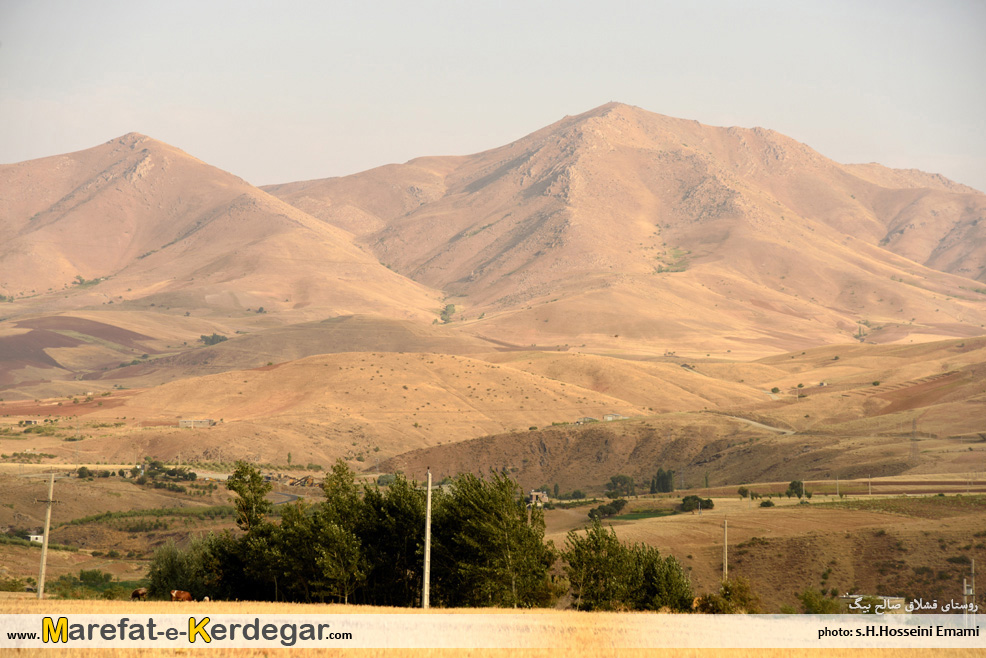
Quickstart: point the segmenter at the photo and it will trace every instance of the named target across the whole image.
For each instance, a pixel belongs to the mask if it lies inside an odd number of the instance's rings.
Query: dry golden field
[[[538,611],[520,612],[537,619],[538,627],[552,648],[532,649],[291,649],[312,656],[381,656],[436,657],[469,656],[478,658],[516,656],[535,658],[557,656],[559,650],[580,658],[600,658],[604,656],[665,656],[747,658],[758,656],[777,658],[792,656],[845,658],[862,654],[884,658],[903,656],[919,658],[943,656],[951,658],[965,658],[980,655],[982,650],[818,649],[634,649],[623,632],[627,620],[641,621],[641,614]],[[0,596],[0,614],[36,614],[69,615],[96,614],[120,615],[127,614],[184,614],[333,615],[387,614],[430,615],[426,611],[358,606],[286,604],[248,602],[173,603],[157,602],[140,603],[95,601],[39,601],[18,595]],[[101,656],[174,655],[265,656],[279,653],[277,649],[183,649],[169,650],[79,649],[69,647],[61,649],[8,650],[9,655],[46,655],[53,650],[68,656]],[[438,614],[469,615],[516,615],[519,611],[494,609],[468,610],[434,610]],[[654,623],[666,625],[667,619],[662,617]],[[715,618],[709,618],[709,623],[715,625]]]

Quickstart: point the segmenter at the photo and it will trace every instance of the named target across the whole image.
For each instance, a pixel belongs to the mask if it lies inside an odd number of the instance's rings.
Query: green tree
[[[468,473],[454,479],[449,494],[439,493],[432,527],[434,534],[432,569],[435,600],[449,606],[474,606],[531,607],[548,605],[553,594],[548,571],[556,558],[553,546],[544,543],[544,514],[537,508],[528,509],[523,501],[523,493],[515,482],[500,473],[492,473],[488,482]]]
[[[190,592],[194,598],[200,599],[211,591],[208,575],[205,569],[206,556],[209,551],[209,541],[198,538],[192,540],[186,548],[180,548],[170,539],[156,550],[152,558],[148,576],[149,583],[148,587],[150,596],[157,598],[167,598],[172,590],[178,589]]]
[[[611,528],[607,532],[597,517],[583,535],[573,529],[568,533],[562,557],[567,564],[565,570],[569,580],[576,610],[613,610],[629,597],[629,577],[631,566],[628,553]]]
[[[271,483],[265,482],[259,470],[244,461],[237,461],[234,473],[226,480],[226,488],[238,494],[239,498],[235,502],[237,517],[237,523],[241,529],[249,533],[252,529],[264,522],[265,516],[271,512],[272,504],[265,498],[272,488]]]
[[[804,488],[804,483],[799,480],[792,480],[789,485],[785,493],[788,497],[796,496],[800,498],[803,496]]]
[[[688,495],[683,498],[680,506],[681,510],[686,512],[695,510],[700,508],[705,510],[712,509],[714,506],[712,499],[703,499],[696,495]]]
[[[614,475],[605,486],[607,496],[613,498],[635,495],[635,485],[632,477],[624,475]]]
[[[673,557],[662,558],[656,548],[640,544],[627,545],[620,542],[611,527],[608,532],[596,518],[583,535],[574,530],[569,532],[562,556],[567,564],[565,569],[571,585],[575,608],[589,610],[616,610],[620,609],[657,610],[664,608],[679,611],[689,610],[692,602],[692,591],[688,576]]]
[[[363,520],[358,529],[358,535],[363,544],[367,562],[370,566],[365,583],[365,600],[378,605],[414,607],[419,602],[423,579],[423,556],[425,513],[425,491],[418,490],[403,474],[397,474],[385,492],[376,487],[365,487],[363,499]]]
[[[335,524],[330,523],[319,527],[316,544],[318,555],[315,564],[319,572],[320,594],[327,594],[346,604],[366,577],[367,566],[362,554],[360,541],[353,533]]]
[[[650,493],[664,493],[674,491],[674,485],[673,481],[674,473],[671,469],[666,471],[662,468],[659,468],[655,476],[651,481]]]
[[[841,610],[839,602],[833,599],[827,598],[824,595],[813,588],[809,587],[796,596],[800,602],[804,614],[839,614]]]

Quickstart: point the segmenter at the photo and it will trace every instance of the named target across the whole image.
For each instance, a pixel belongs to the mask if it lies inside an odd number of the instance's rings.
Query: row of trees
[[[670,470],[665,471],[663,468],[659,468],[656,474],[652,479],[650,485],[650,494],[674,492],[674,471]]]
[[[375,485],[357,483],[354,474],[340,460],[323,481],[325,500],[316,504],[296,503],[281,507],[280,524],[269,519],[273,508],[266,497],[272,487],[253,466],[240,462],[226,486],[238,495],[235,506],[240,534],[226,533],[200,538],[184,549],[168,544],[155,554],[150,573],[151,595],[175,589],[189,590],[196,598],[341,602],[410,607],[419,605],[423,579],[425,492],[399,473],[385,490]],[[551,605],[567,588],[553,567],[560,558],[580,608],[689,609],[692,601],[689,580],[673,557],[662,558],[653,547],[620,545],[612,532],[606,533],[597,519],[584,537],[570,532],[563,551],[544,539],[544,517],[540,509],[526,506],[520,486],[503,474],[493,473],[486,480],[470,474],[459,475],[448,488],[433,493],[430,599],[435,605],[449,607],[538,607]]]

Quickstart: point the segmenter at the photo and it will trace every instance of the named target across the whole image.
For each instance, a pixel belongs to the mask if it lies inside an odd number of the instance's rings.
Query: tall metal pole
[[[425,535],[424,566],[422,605],[425,610],[430,607],[429,595],[430,581],[430,560],[431,544],[430,540],[431,528],[431,500],[432,478],[429,467],[427,474],[426,505]]]
[[[38,581],[37,598],[44,599],[45,574],[46,570],[46,561],[48,545],[50,525],[51,509],[53,502],[53,494],[54,472],[51,472],[49,480],[49,485],[48,494],[46,502],[46,513],[42,547],[41,561]]]
[[[728,534],[727,536],[728,528],[728,521],[724,519],[723,530],[723,580],[724,582],[728,580]]]

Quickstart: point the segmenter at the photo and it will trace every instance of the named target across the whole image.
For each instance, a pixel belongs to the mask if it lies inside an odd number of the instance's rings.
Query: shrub
[[[728,580],[721,585],[719,592],[704,595],[696,601],[695,609],[699,612],[707,614],[729,614],[744,613],[755,614],[759,612],[760,606],[759,596],[755,593],[745,579],[739,577],[734,580]]]
[[[802,605],[802,609],[805,614],[838,614],[840,611],[840,605],[838,601],[825,598],[824,592],[819,592],[810,587],[796,596]]]
[[[711,509],[715,506],[711,499],[702,499],[696,495],[690,495],[684,497],[680,506],[681,510],[686,512],[698,509]]]
[[[760,507],[774,507],[775,505],[772,500],[768,499],[766,500],[762,500],[760,504]]]
[[[208,346],[217,344],[225,341],[229,338],[226,336],[215,333],[214,332],[211,336],[201,335],[199,340]]]

